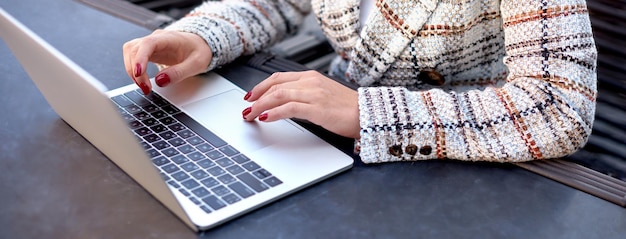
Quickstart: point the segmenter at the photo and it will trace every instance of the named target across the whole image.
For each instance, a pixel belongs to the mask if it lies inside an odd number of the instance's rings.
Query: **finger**
[[[312,117],[315,112],[319,112],[319,110],[316,110],[314,106],[310,104],[298,102],[289,102],[279,106],[266,111],[259,115],[259,120],[266,122],[271,122],[283,119],[294,118],[309,120],[313,119]]]
[[[264,112],[283,105],[293,102],[308,104],[310,103],[307,91],[311,90],[306,90],[287,88],[281,88],[265,95],[259,99],[253,104],[248,112],[244,116],[245,119],[250,121],[254,119]]]
[[[151,36],[148,36],[143,38],[137,42],[137,47],[135,47],[135,54],[132,54],[130,60],[129,64],[132,70],[128,73],[133,75],[137,85],[141,88],[144,93],[145,94],[149,93],[152,86],[149,77],[146,73],[147,66],[149,58],[154,54],[158,40]]]
[[[303,72],[276,72],[255,86],[249,93],[250,94],[246,96],[246,100],[251,102],[257,100],[269,90],[274,86],[288,82],[296,81],[309,76],[312,74],[312,71],[305,71]]]
[[[208,64],[204,58],[198,53],[194,53],[182,62],[168,67],[159,72],[155,78],[155,83],[160,87],[164,87],[170,84],[179,82],[183,80],[193,76],[201,73],[205,71]]]

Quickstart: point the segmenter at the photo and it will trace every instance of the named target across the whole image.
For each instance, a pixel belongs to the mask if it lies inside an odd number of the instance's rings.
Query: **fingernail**
[[[247,100],[251,97],[251,92],[247,92],[247,93],[244,97],[244,98],[242,99]]]
[[[139,85],[139,86],[144,94],[144,95],[148,95],[150,92],[150,90],[147,84],[143,82],[142,81]]]
[[[155,81],[158,86],[163,87],[167,86],[170,82],[170,80],[169,76],[165,73],[160,73],[155,77]]]
[[[260,121],[264,121],[267,120],[268,116],[268,114],[266,113],[264,113],[260,115],[259,114],[258,118]]]
[[[242,115],[244,119],[245,119],[245,118],[251,111],[251,107],[249,107],[247,108],[242,111]]]
[[[141,76],[142,72],[142,69],[140,64],[138,63],[137,62],[135,69],[135,75],[133,76],[137,77]]]

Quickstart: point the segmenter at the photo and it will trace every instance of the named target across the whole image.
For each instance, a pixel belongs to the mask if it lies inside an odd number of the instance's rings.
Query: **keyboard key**
[[[194,137],[187,138],[186,141],[190,144],[195,146],[204,142],[201,138],[197,136],[192,136]]]
[[[195,188],[201,185],[193,179],[188,179],[186,180],[181,183],[185,188],[190,189],[190,190]]]
[[[167,183],[176,188],[180,188],[181,186],[176,182],[172,180],[168,181],[167,182]]]
[[[222,153],[217,150],[213,150],[206,153],[206,155],[210,158],[214,160],[216,160],[220,158],[224,157],[224,155]]]
[[[125,107],[133,104],[133,102],[129,99],[122,95],[118,95],[111,98],[115,103],[121,107]]]
[[[142,106],[142,107],[145,112],[152,113],[160,109],[159,108],[159,107],[151,103],[147,104],[149,105]]]
[[[179,171],[177,172],[176,172],[170,175],[172,176],[172,177],[178,181],[182,181],[187,179],[190,178],[188,174],[183,171]]]
[[[172,146],[177,147],[182,145],[186,143],[185,142],[183,139],[177,137],[169,140],[168,141]]]
[[[185,139],[190,137],[195,136],[195,134],[189,130],[187,129],[183,130],[182,130],[176,133],[180,136],[180,137]]]
[[[150,149],[145,152],[147,152],[149,157],[151,158],[155,158],[161,155],[161,153],[154,149]]]
[[[195,178],[199,180],[200,180],[209,176],[210,175],[203,170],[197,170],[191,173],[191,175]]]
[[[225,147],[220,148],[220,151],[228,156],[232,156],[239,153],[238,151],[231,146],[229,145],[223,146]]]
[[[275,177],[272,177],[268,178],[264,180],[263,181],[267,184],[272,187],[274,187],[282,183],[282,181]]]
[[[204,159],[197,162],[197,164],[201,167],[207,169],[205,168],[209,168],[212,167],[216,165],[213,161],[206,159]]]
[[[224,157],[225,158],[221,158],[215,161],[217,164],[224,168],[228,167],[235,164],[234,163],[234,162],[229,159]]]
[[[180,153],[175,149],[172,147],[168,147],[170,148],[167,148],[161,151],[163,154],[169,157],[171,157]]]
[[[151,144],[156,148],[156,149],[161,150],[165,148],[170,147],[170,145],[166,142],[162,140],[158,141]]]
[[[151,113],[151,114],[154,118],[159,119],[163,118],[164,117],[168,116],[169,115],[165,113],[165,112],[161,110],[158,110]]]
[[[152,158],[153,163],[157,166],[161,166],[170,162],[168,159],[162,156],[158,156],[160,157],[157,157],[153,159]]]
[[[134,117],[130,116],[132,117],[131,120],[128,124],[129,125],[131,129],[136,129],[141,127],[144,125],[139,121],[134,119]]]
[[[142,128],[135,129],[134,131],[137,135],[142,136],[148,135],[148,134],[152,133],[151,130],[145,127],[140,127]]]
[[[235,192],[240,196],[243,198],[246,198],[250,196],[255,194],[256,193],[249,188],[247,187],[242,183],[240,182],[236,182],[227,186]]]
[[[134,114],[142,111],[142,109],[138,106],[133,104],[125,107],[124,108],[125,110],[131,114]]]
[[[179,170],[178,166],[177,166],[172,163],[168,163],[170,164],[167,164],[161,167],[161,169],[167,173],[171,173],[170,174],[174,172]]]
[[[202,203],[202,202],[197,199],[193,197],[190,198],[190,199],[194,204],[199,205]],[[200,207],[204,207],[208,209],[206,206],[202,206]]]
[[[226,194],[230,193],[230,190],[227,188],[221,185],[218,186],[211,189],[211,190],[214,194],[218,196],[222,196]]]
[[[144,135],[143,139],[150,143],[152,143],[161,139],[160,138],[158,135],[154,134],[149,134],[145,136]]]
[[[211,194],[208,190],[202,187],[200,187],[191,191],[194,195],[200,198],[206,197],[207,196]]]
[[[221,167],[217,166],[213,167],[207,170],[211,175],[216,177],[221,175],[225,173],[225,172]]]
[[[170,117],[166,117],[159,120],[159,121],[165,125],[169,125],[175,122],[176,122],[174,118]]]
[[[173,116],[201,137],[207,141],[212,145],[216,147],[220,147],[226,145],[226,142],[224,141],[206,128],[193,119],[187,115],[182,113],[173,115]]]
[[[179,188],[179,191],[184,195],[188,197],[192,195],[188,192],[188,191],[183,188]]]
[[[151,116],[146,112],[140,111],[138,112],[133,114],[134,117],[139,120],[142,121],[149,118]]]
[[[177,155],[171,158],[171,160],[177,164],[179,165],[181,164],[185,164],[183,163],[189,162],[189,158],[188,160],[184,155]]]
[[[221,182],[226,185],[227,185],[236,181],[236,180],[232,175],[228,174],[224,174],[220,176],[219,175],[218,180]]]
[[[148,149],[152,148],[152,146],[146,142],[145,141],[141,141],[140,143],[143,148],[147,150]]]
[[[241,164],[249,161],[251,160],[244,155],[240,154],[238,155],[237,155],[231,158],[233,160],[239,164]]]
[[[174,123],[176,124],[172,124],[167,127],[174,132],[177,132],[185,129],[185,128],[182,124],[178,123]]]
[[[263,179],[267,177],[272,176],[273,175],[266,170],[264,169],[260,169],[258,170],[254,172],[253,171],[253,175],[259,179]]]
[[[256,170],[260,168],[260,166],[254,162],[250,161],[251,162],[244,163],[242,166],[249,171],[251,171],[251,172]]]
[[[160,124],[156,124],[156,125],[150,127],[150,129],[154,132],[158,134],[163,132],[167,130],[167,129],[164,125]],[[173,136],[173,133],[172,134]]]
[[[199,151],[204,153],[208,151],[213,149],[214,148],[210,145],[206,143],[202,143],[202,144],[196,146],[196,149],[200,150]]]
[[[207,213],[211,213],[213,211],[206,206],[203,205],[199,207],[201,208],[201,209]]]
[[[131,91],[124,94],[124,95],[134,102],[136,105],[144,106],[152,103],[149,101],[136,91]]]
[[[187,162],[189,163],[186,163],[180,166],[186,171],[189,172],[191,172],[195,170],[199,169],[199,167],[195,164],[191,162]]]
[[[206,159],[206,156],[205,156],[199,152],[196,151],[196,152],[191,153],[187,155],[190,159],[194,161],[198,161],[204,159]]]
[[[202,199],[203,203],[204,202],[212,208],[212,209],[217,210],[222,208],[226,206],[226,204],[220,200],[220,199],[213,195]]]
[[[175,136],[177,135],[172,132],[168,130],[168,131],[163,132],[159,134],[160,137],[166,140],[169,140],[175,137],[177,137]]]
[[[158,123],[159,122],[155,119],[151,117],[150,117],[148,118],[147,118],[143,120],[142,121],[143,124],[149,127],[154,125]]]
[[[177,113],[181,111],[177,108],[171,105],[167,105],[167,106],[162,107],[163,110],[169,114],[171,114],[172,115]]]
[[[236,176],[237,175],[245,171],[243,168],[237,165],[233,165],[225,169],[229,172],[229,173]]]
[[[193,146],[192,146],[188,144],[185,144],[177,148],[180,152],[184,154],[188,154],[196,150],[195,149]]]
[[[207,188],[211,188],[220,184],[215,178],[210,177],[202,180],[201,183],[207,187]]]
[[[237,176],[237,178],[238,178],[248,186],[257,192],[261,192],[267,190],[269,187],[260,181],[250,174],[248,173],[243,173]]]
[[[235,203],[241,200],[239,197],[232,193],[231,193],[222,197],[222,201],[223,199],[226,203],[231,204]]]
[[[135,120],[136,120],[133,116],[127,113],[123,113],[122,115],[121,113],[122,118],[127,122],[129,122]]]

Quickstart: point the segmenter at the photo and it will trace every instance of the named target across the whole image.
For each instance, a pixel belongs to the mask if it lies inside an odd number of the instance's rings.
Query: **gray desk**
[[[626,233],[626,209],[513,166],[497,164],[473,164],[445,161],[365,165],[358,163],[351,170],[199,235],[194,233],[57,116],[51,109],[5,46],[0,41],[0,170],[0,238],[192,238],[196,237],[217,238],[517,238],[623,238]],[[25,0],[3,0],[0,5],[112,89],[132,82],[126,77],[122,64],[121,45],[127,40],[148,34],[147,30],[109,16],[70,0],[47,1]]]

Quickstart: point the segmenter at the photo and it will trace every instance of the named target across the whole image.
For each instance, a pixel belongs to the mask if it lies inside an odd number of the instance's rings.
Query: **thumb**
[[[208,64],[196,64],[199,62],[192,60],[188,59],[178,64],[167,67],[161,70],[155,77],[155,83],[160,87],[165,87],[173,83],[176,83],[188,78],[204,72]]]

